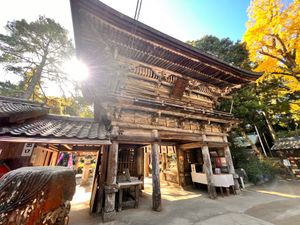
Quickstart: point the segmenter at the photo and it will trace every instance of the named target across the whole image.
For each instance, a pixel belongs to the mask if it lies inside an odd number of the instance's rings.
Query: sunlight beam
[[[89,74],[89,72],[87,66],[76,58],[76,56],[69,61],[65,62],[63,66],[63,71],[67,73],[68,77],[73,80],[80,82],[87,79]]]

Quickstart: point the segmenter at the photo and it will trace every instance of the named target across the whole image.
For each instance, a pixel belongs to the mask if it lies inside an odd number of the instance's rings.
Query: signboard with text
[[[25,143],[24,148],[23,148],[21,156],[24,157],[28,157],[32,155],[32,153],[34,145],[33,143]]]

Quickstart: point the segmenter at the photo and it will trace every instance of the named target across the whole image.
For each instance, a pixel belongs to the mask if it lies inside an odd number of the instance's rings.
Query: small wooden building
[[[276,154],[276,155],[282,159],[285,166],[289,167],[294,175],[299,179],[300,177],[300,136],[296,136],[298,137],[294,137],[280,138],[276,141],[275,142],[272,148],[272,149]]]
[[[105,124],[111,131],[110,139],[112,144],[109,148],[107,159],[107,166],[102,167],[100,173],[106,172],[106,178],[100,182],[98,190],[104,202],[102,212],[106,220],[113,218],[115,214],[115,198],[117,190],[117,175],[122,172],[122,168],[131,168],[132,164],[137,163],[130,172],[135,176],[143,176],[144,172],[139,165],[142,159],[149,161],[149,157],[144,158],[145,147],[150,145],[152,167],[153,191],[153,210],[161,210],[160,175],[160,154],[162,150],[160,146],[168,146],[174,148],[177,156],[177,169],[174,181],[183,186],[191,184],[191,164],[201,164],[206,175],[209,194],[211,198],[216,198],[216,193],[213,181],[213,166],[219,156],[224,163],[223,173],[235,174],[227,136],[231,127],[236,121],[231,114],[215,110],[218,101],[230,93],[232,89],[238,88],[251,82],[257,78],[257,74],[230,65],[185,43],[177,40],[146,25],[130,18],[109,7],[97,0],[71,0],[71,6],[77,55],[87,66],[89,70],[89,77],[84,84],[84,97],[94,104],[95,120]]]
[[[100,152],[102,146],[110,143],[108,133],[104,125],[89,118],[80,118],[76,117],[52,115],[48,114],[49,109],[40,103],[27,100],[0,96],[0,162],[5,164],[11,170],[26,166],[55,166],[58,158],[59,152],[92,151]]]

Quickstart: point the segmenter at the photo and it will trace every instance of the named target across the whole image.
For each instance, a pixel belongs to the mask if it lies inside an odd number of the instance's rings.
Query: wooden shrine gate
[[[234,168],[232,162],[227,136],[231,128],[237,121],[231,113],[218,111],[216,107],[223,98],[229,98],[231,91],[254,81],[260,75],[230,65],[171,37],[128,17],[98,1],[92,0],[71,0],[71,7],[74,29],[77,56],[88,66],[90,75],[83,87],[83,94],[85,98],[94,103],[94,110],[95,120],[100,121],[110,128],[110,139],[112,143],[107,150],[107,160],[105,178],[100,176],[96,178],[102,182],[99,186],[99,195],[95,194],[94,199],[104,196],[102,213],[104,220],[110,220],[115,217],[118,167],[121,172],[125,157],[122,148],[127,145],[151,145],[153,200],[152,208],[157,211],[161,211],[160,174],[159,158],[160,142],[172,142],[176,144],[178,163],[178,181],[183,187],[187,182],[186,171],[182,162],[185,160],[184,152],[194,148],[200,149],[207,178],[210,196],[214,199],[216,195],[212,177],[214,172],[211,157],[210,148],[221,148],[224,153],[219,155],[227,160],[228,173],[234,174]],[[134,173],[139,171],[133,171],[134,160],[128,158],[126,163],[129,170]]]

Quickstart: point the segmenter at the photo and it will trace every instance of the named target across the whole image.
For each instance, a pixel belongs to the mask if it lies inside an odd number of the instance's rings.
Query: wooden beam
[[[179,145],[178,148],[184,150],[192,149],[197,148],[198,148],[202,147],[204,143],[202,142],[191,142],[193,143],[188,143]]]
[[[194,119],[215,122],[227,124],[230,123],[238,121],[234,118],[230,118],[228,114],[228,113],[212,111],[215,113],[220,113],[220,117],[225,116],[229,117],[228,119],[216,118],[212,115],[209,115],[209,113],[212,113],[207,110],[192,107],[188,107],[183,105],[168,105],[167,103],[153,102],[153,104],[161,104],[162,109],[159,109],[159,112],[163,115],[168,115],[178,117],[183,117],[189,119]],[[144,111],[148,112],[157,113],[157,109],[143,106],[139,105],[127,104],[122,104],[121,107],[124,108],[128,109]],[[122,96],[116,95],[116,97],[121,98],[125,98],[129,99],[134,103],[138,103],[139,101],[134,98],[127,96]],[[177,111],[171,110],[166,110],[162,108],[167,106],[179,109]],[[180,110],[185,111],[187,112],[179,112]],[[207,111],[207,114],[205,114],[205,111]],[[142,105],[142,101],[141,99],[141,103]]]
[[[220,142],[209,141],[205,142],[208,147],[213,147],[220,148],[225,147],[230,145],[230,143],[228,142]]]
[[[153,130],[153,136],[156,140],[156,141],[152,143],[152,152],[151,150],[152,158],[152,198],[153,210],[156,211],[161,211],[162,209],[161,200],[160,181],[160,175],[159,156],[159,137],[158,132],[157,130]]]
[[[101,144],[107,145],[111,144],[110,140],[106,139],[107,140],[87,139],[83,139],[69,138],[71,139],[63,138],[55,138],[51,137],[47,138],[31,137],[25,137],[17,136],[19,137],[13,136],[0,136],[0,142],[8,142],[27,143],[39,143],[58,144],[80,144],[99,145],[103,145]]]
[[[180,133],[164,131],[160,131],[160,135],[161,139],[166,141],[167,140],[172,140],[176,141],[176,140],[192,142],[198,142],[199,140],[199,134],[198,134]]]
[[[146,144],[144,145],[148,144],[154,140],[150,137],[138,136],[122,135],[120,135],[115,139],[119,142],[125,143],[128,144]]]
[[[174,134],[178,133],[193,134],[198,134],[198,141],[199,139],[199,134],[204,134],[218,136],[220,136],[229,135],[225,133],[203,132],[205,131],[193,130],[188,130],[179,128],[162,126],[149,125],[141,124],[137,124],[125,122],[112,121],[112,125],[118,126],[122,128],[141,129],[152,130],[169,131],[174,133]]]
[[[99,151],[101,150],[101,146],[85,146],[79,145],[81,146],[76,145],[74,146],[73,146],[71,150],[76,151]]]
[[[61,152],[68,152],[73,150],[66,147],[68,145],[62,144],[64,145],[59,144],[58,146],[58,150]]]
[[[207,145],[209,147],[214,147],[218,148],[222,147],[223,148],[229,146],[230,143],[226,142],[216,142],[210,141],[206,141],[204,142],[195,142],[187,143],[179,145],[180,148],[184,150],[187,150],[196,148],[200,148],[204,145]]]

